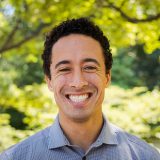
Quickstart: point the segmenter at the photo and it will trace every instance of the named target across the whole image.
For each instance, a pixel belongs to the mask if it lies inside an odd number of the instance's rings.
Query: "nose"
[[[88,83],[85,78],[82,72],[83,71],[76,71],[72,74],[74,75],[71,77],[69,86],[72,87],[79,89],[83,88],[83,87],[88,85]]]

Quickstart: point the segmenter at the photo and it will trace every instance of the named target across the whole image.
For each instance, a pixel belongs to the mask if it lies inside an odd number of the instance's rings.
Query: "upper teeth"
[[[83,94],[85,95],[69,95],[70,100],[74,102],[80,102],[84,101],[88,98],[88,94]]]

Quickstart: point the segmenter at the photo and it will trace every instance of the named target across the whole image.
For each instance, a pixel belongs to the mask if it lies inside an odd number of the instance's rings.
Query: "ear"
[[[46,74],[45,76],[45,80],[48,86],[48,89],[51,91],[53,91],[53,87],[51,81],[51,80]]]
[[[110,85],[111,81],[111,71],[109,69],[109,71],[106,75],[106,85],[105,86],[106,88]]]

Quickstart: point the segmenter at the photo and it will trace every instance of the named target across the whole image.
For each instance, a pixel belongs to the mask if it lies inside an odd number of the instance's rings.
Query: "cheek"
[[[86,76],[86,78],[88,81],[89,82],[96,86],[96,87],[100,89],[104,89],[106,85],[106,78],[101,74],[97,74],[99,73],[95,74],[92,74],[88,76]]]
[[[66,78],[64,76],[61,76],[53,78],[52,82],[53,88],[55,93],[60,91],[62,87],[66,84]]]

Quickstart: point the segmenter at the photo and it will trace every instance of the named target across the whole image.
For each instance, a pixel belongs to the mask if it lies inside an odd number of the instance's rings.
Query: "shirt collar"
[[[53,125],[51,127],[49,131],[48,146],[49,149],[57,148],[65,146],[70,145],[69,141],[68,140],[65,136],[60,126],[59,121],[58,115],[55,120]],[[97,139],[92,145],[92,148],[94,145],[94,147],[98,146],[102,144],[114,145],[118,144],[118,142],[115,131],[114,131],[113,127],[104,116],[104,121],[102,129]]]
[[[48,147],[49,149],[62,147],[63,146],[69,145],[69,142],[65,136],[61,128],[59,122],[59,120],[58,115],[55,120],[53,125],[51,127],[49,133],[48,143]]]
[[[119,144],[118,143],[117,136],[115,131],[113,127],[105,117],[104,116],[104,120],[102,129],[97,139],[93,144],[94,146],[98,146],[102,144],[115,145]]]

